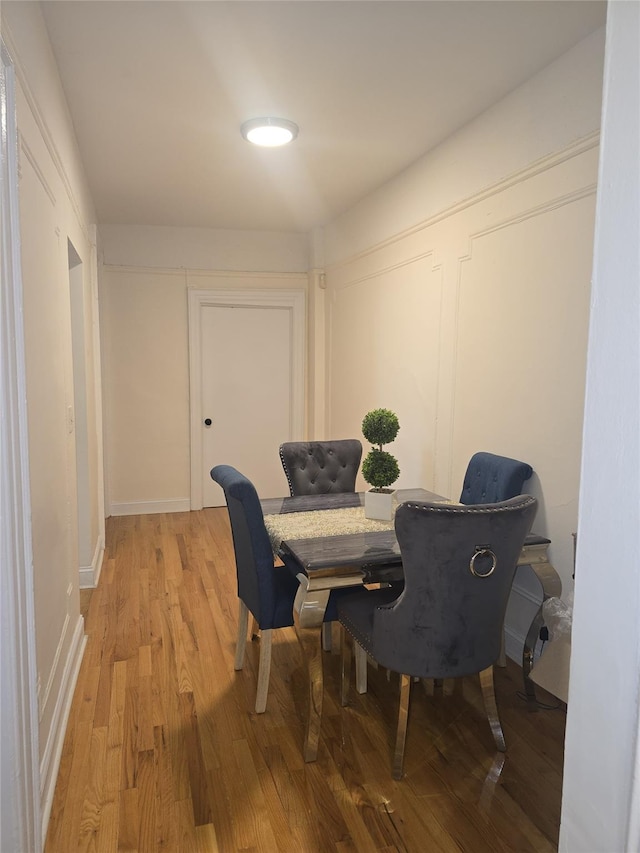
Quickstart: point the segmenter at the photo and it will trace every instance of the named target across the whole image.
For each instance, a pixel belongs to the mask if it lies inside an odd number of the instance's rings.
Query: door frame
[[[291,400],[291,416],[290,435],[282,440],[302,438],[304,430],[305,391],[306,315],[306,293],[302,290],[241,290],[193,289],[188,291],[188,307],[190,395],[191,510],[198,510],[203,508],[202,469],[202,421],[201,318],[202,309],[209,307],[233,307],[284,308],[290,312],[291,336],[290,392]]]
[[[0,559],[2,639],[1,648],[2,690],[0,704],[3,733],[7,736],[2,748],[2,777],[13,781],[9,791],[4,790],[0,810],[0,848],[41,851],[46,826],[42,825],[39,754],[37,667],[35,643],[35,618],[28,438],[24,347],[18,175],[18,129],[16,111],[16,89],[14,64],[4,41],[0,38],[0,135],[2,147],[0,162],[2,173],[0,198],[3,253],[0,262],[0,403],[4,415],[0,438]]]

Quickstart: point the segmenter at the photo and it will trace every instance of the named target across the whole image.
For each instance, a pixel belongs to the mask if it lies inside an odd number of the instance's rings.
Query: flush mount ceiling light
[[[269,117],[250,119],[241,125],[242,136],[248,141],[254,144],[267,147],[275,147],[287,144],[297,137],[299,127],[293,122],[285,119]]]

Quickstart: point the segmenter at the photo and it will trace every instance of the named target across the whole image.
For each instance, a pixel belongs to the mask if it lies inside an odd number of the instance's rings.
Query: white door
[[[251,480],[262,498],[283,495],[288,491],[278,452],[279,445],[292,437],[292,362],[293,356],[292,313],[289,307],[242,305],[201,305],[201,394],[202,488],[203,506],[218,506],[226,503],[221,488],[210,479],[209,471],[217,464],[231,464]]]

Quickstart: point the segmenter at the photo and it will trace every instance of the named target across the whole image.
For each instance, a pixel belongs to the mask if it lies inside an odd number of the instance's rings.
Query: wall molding
[[[596,194],[598,184],[592,183],[571,192],[562,195],[542,204],[527,208],[485,229],[473,232],[469,236],[470,249],[464,256],[460,257],[460,261],[472,260],[471,244],[476,240],[512,226],[544,214],[548,213]]]
[[[184,279],[185,275],[188,271],[182,267],[157,267],[139,266],[119,265],[109,264],[102,262],[101,267],[102,272],[127,274],[148,275],[159,275],[178,276]]]
[[[68,654],[64,664],[48,737],[40,764],[40,790],[42,809],[42,818],[41,833],[43,846],[45,840],[51,808],[73,696],[87,639],[84,633],[84,618],[79,615],[75,625]]]
[[[0,404],[3,423],[0,435],[0,565],[2,639],[0,653],[2,680],[0,707],[3,734],[2,757],[2,777],[12,781],[7,790],[3,787],[0,805],[0,848],[7,850],[40,851],[41,821],[39,772],[38,691],[37,660],[35,636],[34,578],[32,541],[26,381],[18,192],[18,136],[17,131],[15,69],[3,35],[0,39],[0,195],[2,251],[0,257]]]
[[[471,195],[447,207],[414,225],[359,252],[326,267],[327,271],[333,271],[357,262],[429,228],[436,224],[531,178],[542,174],[597,147],[600,141],[600,131],[598,130],[579,139],[562,149],[533,162]]]
[[[111,264],[102,262],[103,271],[116,273],[142,275],[164,275],[200,278],[231,279],[245,282],[249,279],[271,281],[284,281],[298,282],[306,288],[308,284],[308,271],[293,272],[221,270],[215,269],[210,270],[199,268],[139,266]],[[209,289],[203,282],[191,283],[187,281],[186,285],[188,289]],[[219,285],[212,285],[210,289],[216,290]]]
[[[97,471],[97,496],[98,538],[97,547],[102,548],[99,558],[96,562],[97,571],[94,576],[95,585],[97,586],[102,567],[106,537],[105,517],[106,487],[104,435],[103,400],[102,349],[100,322],[100,308],[98,284],[99,275],[98,270],[97,229],[95,224],[90,226],[91,241],[91,252],[89,262],[89,270],[91,282],[91,308],[93,345],[93,354],[92,373],[94,381],[94,405],[95,427],[97,443],[96,465]]]
[[[353,286],[372,280],[424,260],[430,257],[433,259],[435,253],[435,249],[428,249],[416,255],[411,256],[392,264],[382,267],[378,267],[374,270],[358,277],[349,279],[343,283],[333,287],[334,292],[346,290]],[[441,263],[432,262],[431,272],[433,272],[441,268]]]
[[[58,644],[48,678],[44,693],[39,704],[39,720],[41,721],[44,715],[52,689],[57,677],[59,661],[63,650],[70,621],[69,612],[65,617]]]
[[[114,502],[110,503],[110,516],[122,516],[165,513],[186,512],[190,511],[191,507],[191,502],[189,497],[164,500],[124,502],[120,503]]]
[[[88,242],[91,242],[88,228],[83,215],[57,147],[34,94],[28,82],[27,76],[8,25],[3,21],[3,38],[13,58],[17,78],[32,116],[53,164],[59,176],[82,233]],[[79,154],[76,148],[76,156],[80,159]]]
[[[227,278],[245,280],[248,278],[280,281],[284,280],[297,281],[307,286],[308,282],[308,271],[292,272],[263,271],[215,270],[211,270],[196,268],[189,268],[185,270],[189,276],[197,277],[218,278],[223,279]],[[197,287],[202,288],[202,283],[198,282]],[[188,284],[188,287],[196,287],[196,284],[192,285]]]
[[[21,132],[18,132],[19,148],[24,154],[32,167],[44,190],[55,208],[57,202],[55,194],[48,182],[34,155]],[[20,163],[20,175],[22,178],[22,167]]]
[[[79,588],[84,589],[97,587],[102,568],[105,546],[104,537],[99,535],[96,545],[92,561],[90,565],[79,568]]]

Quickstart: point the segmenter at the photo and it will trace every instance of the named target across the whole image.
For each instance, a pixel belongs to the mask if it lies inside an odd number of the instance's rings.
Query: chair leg
[[[409,701],[411,682],[411,677],[401,673],[400,680],[400,700],[397,731],[393,762],[393,769],[392,774],[394,779],[401,780],[403,773],[403,765],[407,726]]]
[[[322,627],[322,647],[325,652],[330,652],[332,648],[332,622],[323,622]]]
[[[350,680],[351,670],[351,654],[350,645],[344,627],[340,624],[341,661],[341,706],[347,706],[349,699]],[[358,644],[354,640],[355,648],[359,648]]]
[[[493,667],[491,666],[479,673],[482,692],[485,708],[495,743],[498,750],[502,752],[506,752],[506,745],[498,714],[497,706],[495,697],[493,677]]]
[[[239,599],[238,631],[237,635],[234,668],[237,671],[242,669],[243,665],[247,638],[248,618],[249,612],[247,607],[243,601]]]
[[[255,617],[256,616],[252,616],[251,640],[254,641],[260,637],[260,629],[257,621]]]
[[[266,629],[261,632],[261,636],[258,679],[255,709],[256,714],[264,713],[266,709],[267,696],[269,683],[270,672],[273,629]]]
[[[356,679],[356,689],[359,694],[363,694],[367,692],[367,654],[363,648],[354,640],[355,665]]]

